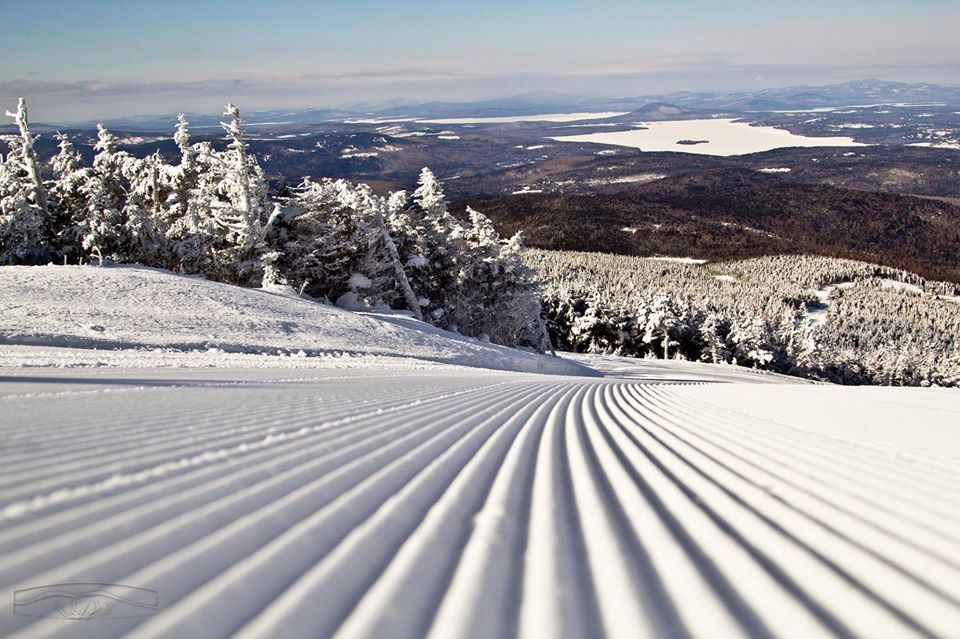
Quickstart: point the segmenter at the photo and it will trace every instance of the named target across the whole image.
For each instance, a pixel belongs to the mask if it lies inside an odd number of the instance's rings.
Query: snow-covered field
[[[738,122],[731,119],[700,119],[688,120],[647,122],[638,124],[639,128],[627,131],[601,132],[580,135],[553,137],[554,141],[606,144],[636,148],[651,152],[662,152],[667,151],[722,156],[728,156],[759,152],[785,147],[854,146],[865,146],[848,137],[813,137],[797,135],[785,130],[764,126],[753,126],[745,122]]]
[[[142,268],[1,268],[0,278],[0,635],[14,637],[488,637],[960,637],[960,394],[947,390],[834,387],[726,366],[585,356],[558,359],[503,349],[419,326],[403,317],[358,315],[270,292],[242,290]],[[157,594],[135,602],[100,584],[120,584]],[[75,583],[45,598],[24,589]]]

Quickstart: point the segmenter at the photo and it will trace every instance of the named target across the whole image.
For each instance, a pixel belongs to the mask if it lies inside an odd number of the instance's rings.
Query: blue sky
[[[260,0],[0,0],[4,24],[4,55],[0,57],[0,101],[6,106],[23,93],[31,102],[34,119],[63,120],[185,110],[213,112],[228,98],[250,109],[343,105],[396,100],[471,100],[544,89],[581,94],[623,96],[682,90],[735,90],[799,84],[822,84],[868,77],[960,84],[960,2],[953,0],[754,0],[650,2],[646,0],[570,1],[356,0],[352,1]]]

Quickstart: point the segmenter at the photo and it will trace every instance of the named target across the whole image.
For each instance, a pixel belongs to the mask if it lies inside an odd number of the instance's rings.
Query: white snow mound
[[[413,359],[491,369],[558,374],[590,374],[588,370],[572,362],[470,339],[394,314],[358,314],[276,291],[248,289],[144,267],[45,266],[45,267],[0,267],[0,344],[93,349],[173,349],[183,351],[205,351],[213,349],[230,353],[298,354],[301,350],[307,356],[371,356]]]

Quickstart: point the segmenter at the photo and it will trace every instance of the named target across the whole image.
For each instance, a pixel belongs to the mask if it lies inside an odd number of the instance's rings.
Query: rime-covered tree
[[[0,161],[0,259],[1,264],[32,264],[41,262],[46,254],[44,215],[32,200],[29,184],[23,177],[20,163],[9,156]]]
[[[17,150],[20,157],[20,162],[22,169],[26,174],[30,191],[29,195],[32,202],[38,209],[43,216],[48,215],[46,189],[42,181],[39,163],[34,146],[37,136],[33,136],[29,128],[29,123],[27,107],[25,99],[21,97],[18,102],[18,107],[15,113],[7,111],[7,116],[13,118],[18,128],[20,139]]]
[[[448,211],[442,188],[436,177],[428,168],[424,168],[420,175],[418,188],[413,192],[413,205],[394,213],[389,220],[390,229],[401,239],[399,247],[409,281],[425,317],[431,322],[443,325],[457,287],[459,260],[464,241],[462,227]]]
[[[170,246],[170,268],[189,273],[200,273],[216,279],[223,279],[222,269],[217,259],[217,247],[224,240],[215,223],[213,209],[218,198],[216,190],[222,174],[221,159],[208,141],[190,146],[186,120],[180,116],[175,140],[181,149],[181,160],[175,171],[169,209],[170,220],[166,233]]]
[[[382,279],[390,269],[386,256],[376,249],[381,234],[374,221],[382,205],[366,185],[357,186],[342,180],[324,180],[317,182],[307,179],[295,191],[295,195],[276,219],[268,235],[270,247],[279,254],[273,258],[274,267],[290,285],[314,297],[335,301],[349,292],[362,297],[390,296],[384,292],[393,286],[383,286]],[[369,299],[375,304],[384,299]]]
[[[59,151],[51,162],[53,178],[50,190],[51,234],[54,247],[61,255],[64,260],[74,262],[80,257],[82,238],[80,234],[81,222],[85,219],[88,184],[91,178],[91,169],[81,166],[81,156],[66,134],[57,133]]]
[[[267,188],[264,176],[255,158],[248,154],[241,126],[240,110],[232,104],[227,104],[224,114],[230,119],[221,123],[230,141],[228,149],[217,158],[211,158],[210,164],[215,176],[219,172],[219,182],[214,186],[215,197],[209,200],[213,219],[220,241],[213,249],[223,278],[241,283],[259,283],[262,277],[262,266],[260,259],[265,250],[264,238],[269,215],[267,208]]]
[[[502,240],[490,220],[482,214],[468,207],[469,222],[460,232],[465,244],[460,251],[460,276],[456,301],[449,310],[449,322],[467,335],[485,335],[497,343],[523,343],[540,349],[545,346],[540,318],[539,290],[536,285],[534,273],[522,260],[523,248],[522,236],[518,234],[506,241]]]
[[[158,152],[141,160],[130,160],[126,169],[129,179],[129,186],[123,212],[126,234],[129,239],[128,260],[154,264],[169,264],[171,251],[167,236],[169,218],[165,205],[172,191],[172,177],[173,171],[163,160]]]
[[[190,205],[195,196],[198,185],[197,149],[191,146],[189,128],[185,116],[181,112],[178,116],[174,140],[180,152],[180,160],[178,166],[172,169],[171,182],[171,192],[167,199],[169,220],[169,227],[173,228],[181,221],[188,217]],[[176,238],[189,233],[185,230],[179,228],[175,231],[168,231]]]
[[[118,139],[101,122],[98,126],[98,140],[94,147],[96,152],[90,177],[84,185],[85,209],[78,217],[73,233],[79,237],[81,251],[84,256],[100,260],[104,259],[123,260],[127,255],[129,240],[125,223],[124,210],[127,191],[127,165],[132,159],[127,153],[120,151]]]
[[[377,230],[378,240],[385,252],[394,276],[394,280],[402,296],[407,309],[411,311],[418,320],[423,320],[421,310],[418,299],[414,293],[406,273],[394,240],[386,225],[385,218],[394,214],[406,205],[406,192],[400,191],[391,194],[388,198],[382,199],[374,214],[373,222]]]
[[[8,142],[9,152],[0,165],[0,254],[4,263],[24,264],[39,263],[51,255],[49,239],[49,213],[45,186],[42,181],[34,144],[36,139],[30,131],[26,103],[21,97],[16,113],[6,112],[18,125],[19,135]]]

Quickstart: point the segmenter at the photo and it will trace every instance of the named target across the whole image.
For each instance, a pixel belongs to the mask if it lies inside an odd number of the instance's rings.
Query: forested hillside
[[[807,253],[877,262],[916,272],[926,277],[960,282],[960,206],[943,201],[885,193],[865,192],[823,185],[794,183],[777,176],[746,169],[696,171],[656,180],[614,193],[596,194],[526,194],[498,197],[467,198],[453,208],[469,205],[483,209],[503,232],[512,233],[522,230],[531,246],[550,249],[614,252],[629,255],[687,255],[708,259],[752,257],[776,253]]]
[[[734,364],[847,384],[927,385],[960,385],[960,302],[951,283],[928,282],[911,273],[867,263],[807,256],[784,256],[705,264],[673,262],[612,255],[530,250],[526,260],[545,279],[544,306],[552,339],[563,350]]]

